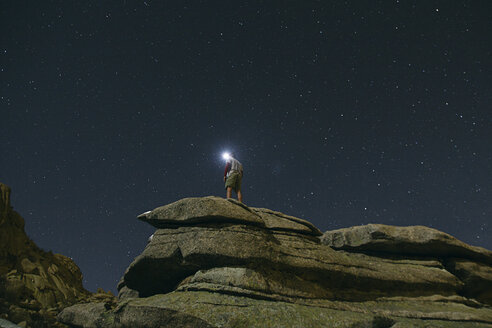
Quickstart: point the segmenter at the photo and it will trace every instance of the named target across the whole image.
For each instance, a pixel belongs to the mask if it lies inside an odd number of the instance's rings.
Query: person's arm
[[[224,174],[224,180],[226,177],[228,172],[229,172],[231,165],[231,163],[229,162],[227,162],[225,167]]]

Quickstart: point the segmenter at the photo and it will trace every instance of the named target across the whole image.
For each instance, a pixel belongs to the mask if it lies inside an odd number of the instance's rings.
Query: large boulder
[[[439,259],[445,269],[454,275],[463,283],[463,287],[457,291],[461,295],[477,299],[486,304],[492,305],[492,252],[483,248],[469,245],[446,233],[428,227],[420,226],[397,227],[379,224],[369,224],[363,226],[359,226],[324,232],[320,239],[322,243],[335,249],[356,253],[372,254],[380,257],[403,258],[424,258]]]
[[[118,286],[120,301],[116,307],[102,307],[96,303],[66,308],[59,316],[60,321],[75,327],[243,327],[348,327],[492,327],[491,290],[491,268],[489,264],[489,251],[467,245],[444,233],[424,227],[401,228],[376,225],[322,233],[308,221],[268,209],[249,207],[234,201],[213,197],[184,199],[142,214],[139,219],[154,225],[157,229],[140,255],[129,265]]]
[[[214,225],[222,223],[229,223],[249,225],[264,227],[271,230],[290,231],[318,236],[323,234],[317,228],[308,221],[264,208],[252,208],[248,207],[243,204],[232,199],[225,199],[213,196],[198,198],[186,198],[141,214],[137,218],[152,225],[157,228],[173,228],[181,226]]]
[[[183,227],[175,229],[158,229],[141,255],[137,257],[127,270],[121,285],[137,291],[141,297],[169,292],[175,289],[181,281],[201,270],[229,267],[234,268],[250,268],[267,277],[268,285],[283,284],[290,279],[297,284],[299,293],[292,296],[304,297],[305,291],[311,290],[309,297],[314,298],[324,295],[347,300],[364,298],[368,299],[383,295],[417,295],[434,293],[453,294],[463,285],[455,276],[438,266],[419,265],[418,260],[410,264],[393,262],[375,257],[348,256],[321,244],[315,239],[307,238],[303,235],[286,235],[244,225],[214,227]],[[275,293],[272,289],[261,290],[265,294]],[[225,274],[223,285],[230,285]],[[311,288],[314,282],[318,285],[317,289]]]

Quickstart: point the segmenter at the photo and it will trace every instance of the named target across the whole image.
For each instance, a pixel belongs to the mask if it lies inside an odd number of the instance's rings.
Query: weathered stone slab
[[[401,227],[378,224],[368,224],[370,225],[358,226],[325,232],[321,238],[322,243],[336,249],[364,252],[373,252],[411,256],[442,258],[458,257],[482,262],[492,264],[492,252],[483,248],[468,245],[446,233],[430,228],[422,226],[417,226]]]
[[[271,252],[272,242],[272,236],[266,230],[244,225],[219,225],[215,228],[207,227],[182,227],[174,229],[160,229],[155,232],[154,236],[145,249],[130,265],[126,271],[121,286],[125,286],[138,291],[143,295],[150,295],[172,291],[181,280],[203,268],[211,268],[215,266],[226,266],[231,264],[244,265],[255,262],[268,257]]]
[[[164,206],[159,207],[151,211],[139,215],[137,218],[158,228],[179,227],[177,226],[204,224],[212,225],[211,224],[227,222],[248,224],[249,225],[264,226],[264,223],[260,216],[256,214],[247,207],[239,203],[232,202],[220,197],[210,196],[209,197],[193,198],[186,198]]]
[[[267,228],[274,230],[279,230],[292,231],[315,236],[321,236],[322,232],[312,224],[305,220],[284,214],[280,212],[262,208],[250,208],[263,219]]]
[[[265,268],[257,268],[253,269],[241,267],[234,268],[230,267],[221,267],[208,270],[200,270],[180,285],[177,290],[197,290],[217,292],[226,292],[241,295],[257,297],[276,300],[284,300],[288,298],[334,298],[334,293],[315,281],[307,280],[300,276],[293,273]]]
[[[453,275],[439,267],[419,265],[418,261],[411,263],[392,262],[387,260],[360,254],[349,254],[335,251],[329,247],[318,243],[315,238],[309,238],[302,235],[277,234],[265,229],[243,225],[226,225],[219,227],[183,227],[175,229],[158,229],[145,249],[127,269],[122,286],[138,291],[141,296],[146,296],[173,291],[181,281],[201,270],[225,267],[238,267],[267,269],[286,273],[295,281],[297,277],[304,280],[304,284],[299,284],[298,296],[303,297],[303,292],[312,281],[326,290],[311,293],[311,297],[331,297],[339,299],[369,299],[387,295],[411,295],[437,293],[445,295],[452,294],[461,289],[462,283]],[[228,277],[224,277],[223,283],[227,285]],[[275,292],[273,289],[264,292]],[[279,282],[286,281],[282,277]]]

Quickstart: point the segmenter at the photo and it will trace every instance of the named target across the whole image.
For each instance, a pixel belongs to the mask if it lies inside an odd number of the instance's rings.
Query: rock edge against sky
[[[10,203],[11,188],[0,182],[0,327],[18,327],[10,322],[18,324],[22,327],[46,328],[59,327],[67,327],[56,320],[56,315],[64,308],[75,303],[95,301],[104,301],[109,304],[113,299],[112,295],[101,290],[93,294],[83,288],[82,281],[82,273],[73,260],[63,255],[45,251],[38,247],[26,234],[24,230],[25,221],[12,207]]]
[[[470,246],[445,233],[424,226],[400,227],[372,224],[322,233],[307,221],[267,209],[252,208],[232,200],[212,197],[186,198],[139,215],[139,219],[157,228],[144,250],[128,267],[118,286],[119,301],[115,309],[101,301],[70,306],[60,313],[59,320],[74,327],[152,327],[156,326],[191,327],[456,327],[492,327],[492,252],[482,248]]]
[[[238,202],[217,197],[186,198],[139,215],[138,219],[154,226],[156,230],[142,253],[129,265],[118,286],[119,300],[102,291],[92,295],[83,288],[81,272],[73,261],[61,255],[43,251],[28,238],[24,231],[24,220],[10,206],[10,188],[0,183],[0,239],[1,245],[0,286],[1,326],[12,322],[28,327],[211,327],[492,327],[492,251],[468,245],[443,232],[422,226],[402,227],[373,224],[330,231],[323,233],[308,221],[268,209],[249,207]]]

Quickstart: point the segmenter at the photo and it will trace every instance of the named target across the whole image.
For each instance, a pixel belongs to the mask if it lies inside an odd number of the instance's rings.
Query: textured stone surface
[[[290,298],[302,297],[303,298],[333,298],[333,293],[322,285],[313,281],[307,280],[295,274],[277,270],[256,268],[256,270],[242,267],[237,268],[225,267],[221,267],[203,271],[201,270],[182,282],[177,290],[184,291],[192,290],[197,291],[227,292],[232,294],[243,295],[268,299],[282,300]]]
[[[428,328],[437,327],[462,328],[475,327],[488,328],[492,327],[492,318],[490,309],[472,308],[459,303],[417,299],[386,300],[377,302],[337,302],[326,300],[299,300],[295,302],[272,301],[221,293],[200,291],[196,292],[176,292],[144,298],[132,299],[121,303],[116,311],[108,311],[104,316],[111,319],[112,327],[159,327],[158,322],[163,327],[224,327],[245,328],[256,327],[260,328],[279,327],[342,327],[346,328],[363,327],[424,327]],[[76,306],[64,310],[63,312],[77,312]]]
[[[26,326],[33,327],[53,327],[59,324],[55,320],[56,313],[64,307],[78,302],[89,297],[90,293],[85,290],[82,285],[82,275],[76,264],[70,259],[62,255],[44,251],[28,238],[24,230],[24,219],[11,208],[10,201],[10,187],[0,183],[0,316],[18,324],[24,321]]]
[[[396,227],[373,225],[350,228],[322,234],[309,222],[267,209],[251,208],[235,202],[213,197],[185,199],[152,211],[139,218],[159,227],[149,241],[143,252],[130,264],[118,286],[120,299],[118,305],[108,304],[100,311],[86,312],[93,305],[73,306],[65,309],[59,317],[62,322],[75,326],[82,321],[84,327],[318,327],[453,327],[492,327],[492,310],[490,300],[492,268],[489,263],[489,251],[467,245],[444,233],[425,227]],[[26,261],[23,265],[28,269],[32,266]]]
[[[321,231],[309,222],[305,220],[267,209],[261,208],[251,208],[232,199],[225,199],[213,196],[198,198],[185,198],[168,205],[162,206],[142,214],[138,216],[139,219],[152,225],[157,228],[173,228],[181,226],[198,225],[212,225],[215,223],[230,223],[260,226],[271,230],[290,231],[311,235],[318,236],[322,235]]]
[[[492,266],[461,259],[452,259],[447,262],[448,271],[452,272],[464,282],[464,286],[462,294],[466,296],[475,298],[480,301],[487,304],[492,305]]]
[[[139,292],[142,297],[174,290],[181,281],[199,270],[205,270],[217,267],[247,267],[268,276],[266,286],[281,284],[288,285],[289,276],[296,285],[300,297],[319,297],[324,294],[336,298],[349,300],[363,298],[368,299],[384,295],[415,295],[435,293],[453,294],[463,285],[455,276],[439,268],[420,264],[416,261],[409,263],[394,262],[364,255],[350,256],[344,253],[335,251],[313,239],[307,238],[302,235],[287,235],[249,226],[230,225],[218,227],[183,227],[175,229],[159,229],[152,240],[126,271],[122,285]],[[272,290],[265,289],[261,292],[277,294]],[[313,282],[320,288],[313,289]],[[305,295],[308,290],[312,290],[311,294]],[[230,284],[225,280],[224,285]]]
[[[92,328],[96,328],[102,325],[107,324],[107,326],[113,322],[104,320],[104,313],[108,310],[103,302],[95,302],[91,303],[77,304],[72,306],[70,311],[61,311],[58,316],[58,320],[65,322],[69,322],[73,326]]]
[[[265,226],[269,229],[276,230],[280,230],[293,231],[310,235],[318,236],[322,235],[321,231],[309,222],[305,220],[284,214],[283,213],[262,208],[251,208],[254,212],[260,216],[264,222]]]
[[[162,206],[138,216],[140,220],[147,222],[158,228],[174,227],[184,225],[188,225],[204,223],[207,224],[218,222],[230,222],[257,225],[265,225],[260,217],[247,207],[239,203],[227,200],[219,197],[210,196],[199,198],[185,198],[168,205]]]
[[[123,286],[119,291],[118,298],[121,300],[132,298],[138,298],[139,296],[139,292],[135,290],[133,290],[125,286]]]
[[[369,225],[359,226],[330,231],[325,232],[321,238],[322,243],[337,249],[364,252],[375,252],[397,254],[400,256],[416,256],[440,258],[459,257],[492,264],[492,252],[483,248],[468,245],[445,233],[434,229],[422,226],[397,227],[379,224],[367,224]]]

